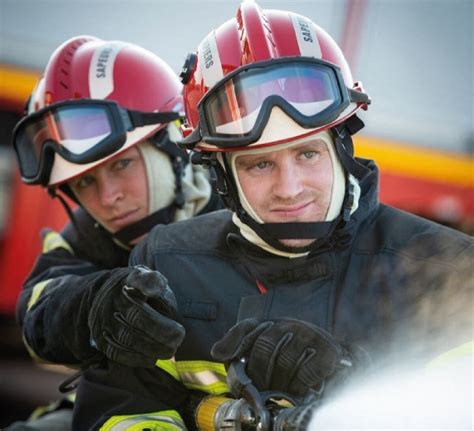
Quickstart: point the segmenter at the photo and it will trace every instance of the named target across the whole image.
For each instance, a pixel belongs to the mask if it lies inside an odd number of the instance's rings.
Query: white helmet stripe
[[[207,35],[198,47],[198,62],[204,66],[202,67],[204,84],[206,87],[210,88],[224,76],[220,59],[215,34],[213,31]]]
[[[320,58],[322,58],[321,48],[320,47],[313,24],[310,20],[303,16],[294,13],[290,13],[299,48],[301,56]]]
[[[102,44],[93,54],[89,68],[89,86],[90,98],[97,99],[104,99],[111,94],[114,88],[113,71],[115,60],[119,52],[127,44],[119,42],[111,42],[106,44]]]

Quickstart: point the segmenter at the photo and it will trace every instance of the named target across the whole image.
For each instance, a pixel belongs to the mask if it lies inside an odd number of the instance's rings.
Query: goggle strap
[[[354,152],[353,143],[350,131],[349,126],[344,123],[333,128],[335,135],[335,144],[337,153],[344,168],[355,177],[360,180],[367,174],[368,170],[365,166],[358,162],[353,156]]]
[[[192,133],[185,137],[186,138],[181,139],[176,142],[177,144],[180,148],[192,150],[198,142],[199,143],[202,139],[200,128],[199,124],[192,132]]]
[[[370,97],[365,93],[352,89],[348,89],[349,94],[351,102],[353,102],[359,104],[363,104],[368,105],[372,102],[371,101]]]
[[[179,157],[187,163],[189,161],[189,157],[188,153],[179,147],[173,142],[169,138],[165,128],[161,130],[152,137],[150,139],[153,144],[157,149],[162,151],[169,155],[170,157],[174,159]]]
[[[180,118],[180,114],[177,112],[164,112],[150,113],[138,111],[130,111],[129,109],[128,113],[133,127],[139,127],[161,123],[167,123],[176,120]]]
[[[354,114],[344,122],[351,136],[352,135],[353,135],[362,129],[365,125],[363,121],[356,115]]]
[[[23,116],[26,117],[28,114],[29,107],[32,97],[32,95],[30,95],[26,101],[26,102],[24,106]]]

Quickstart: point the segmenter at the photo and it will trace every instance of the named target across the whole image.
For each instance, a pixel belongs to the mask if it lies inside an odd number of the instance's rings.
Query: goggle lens
[[[203,107],[210,133],[224,135],[241,136],[251,132],[264,105],[269,98],[280,98],[294,108],[304,116],[313,117],[342,102],[340,89],[336,74],[332,69],[323,65],[308,63],[284,63],[264,68],[252,68],[241,72],[225,82],[213,91],[205,101]]]
[[[53,109],[42,116],[24,129],[28,139],[32,142],[35,153],[39,156],[44,143],[50,140],[63,147],[73,154],[81,154],[90,149],[111,133],[111,129],[108,116],[103,107],[91,107],[80,106],[76,107],[65,107],[61,109]]]
[[[65,149],[72,154],[79,155],[86,152],[102,141],[112,133],[110,122],[107,112],[103,106],[83,106],[64,107],[60,109],[53,108],[31,122],[19,131],[16,141],[23,175],[28,177],[36,175],[39,168],[39,162],[43,148],[46,143]]]
[[[153,125],[156,131],[167,123],[180,117],[179,112],[145,112],[130,110],[120,107],[116,102],[105,100],[80,99],[64,101],[49,106],[22,119],[15,127],[13,141],[19,162],[23,181],[34,184],[46,184],[53,163],[52,154],[56,153],[69,162],[79,164],[85,164],[94,162],[110,155],[122,148],[127,138],[127,132],[131,131],[138,127]]]
[[[110,122],[106,111],[101,107],[70,107],[54,113],[54,120],[58,134],[58,138],[57,142],[73,154],[81,154],[87,151],[112,133]]]

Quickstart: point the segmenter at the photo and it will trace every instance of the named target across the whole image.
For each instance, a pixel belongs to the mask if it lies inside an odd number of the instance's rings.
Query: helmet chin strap
[[[304,247],[293,247],[283,244],[281,240],[301,239],[318,240],[324,240],[330,238],[338,226],[349,222],[350,213],[354,200],[354,186],[349,183],[347,187],[346,197],[340,214],[333,221],[306,222],[266,223],[259,223],[253,219],[242,207],[240,211],[235,213],[240,222],[244,224],[241,228],[242,234],[250,241],[272,253],[277,254],[294,255],[306,254],[312,250],[314,246],[314,242]],[[270,246],[270,248],[258,243],[252,239],[246,226],[252,230],[262,241]],[[271,250],[273,247],[275,251]]]
[[[153,227],[159,224],[169,224],[174,220],[174,216],[178,206],[175,201],[170,205],[157,211],[134,223],[128,225],[115,233],[109,233],[109,235],[125,245],[130,246],[133,241],[148,233]]]

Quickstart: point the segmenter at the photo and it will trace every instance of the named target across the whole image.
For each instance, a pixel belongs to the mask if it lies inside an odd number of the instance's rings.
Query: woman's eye
[[[79,189],[83,189],[87,187],[93,183],[94,179],[92,176],[85,176],[81,178],[75,183],[74,187]]]
[[[118,169],[118,170],[126,168],[131,162],[131,159],[118,159],[114,165],[114,168]]]

